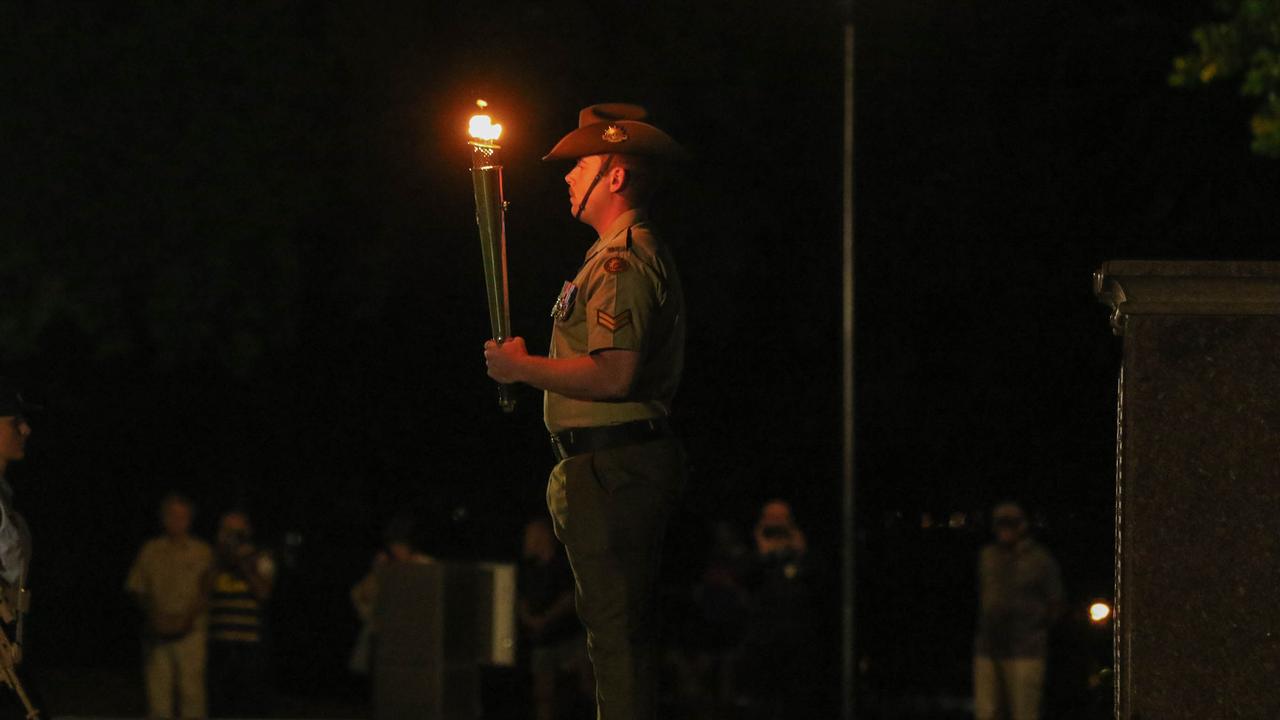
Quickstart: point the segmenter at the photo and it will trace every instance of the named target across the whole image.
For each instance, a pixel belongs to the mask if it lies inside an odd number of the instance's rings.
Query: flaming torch
[[[501,124],[494,124],[490,115],[483,113],[488,104],[482,100],[476,102],[482,113],[471,117],[469,125],[472,151],[472,175],[476,209],[476,217],[482,253],[492,336],[494,341],[500,344],[510,337],[505,229],[504,219],[506,207],[502,187],[502,167],[496,155],[500,147],[497,143],[502,131]],[[515,405],[509,386],[500,384],[498,403],[505,412],[513,412]]]

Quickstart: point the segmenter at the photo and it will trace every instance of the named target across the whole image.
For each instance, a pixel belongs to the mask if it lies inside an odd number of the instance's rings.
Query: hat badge
[[[628,135],[624,129],[616,125],[610,124],[604,131],[602,135],[603,140],[610,143],[620,143],[628,139]]]

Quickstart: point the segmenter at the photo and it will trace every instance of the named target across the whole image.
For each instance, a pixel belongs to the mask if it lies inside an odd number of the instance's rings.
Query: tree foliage
[[[1257,154],[1280,159],[1280,0],[1219,0],[1217,5],[1226,19],[1197,26],[1192,34],[1196,50],[1175,58],[1169,81],[1174,87],[1193,87],[1205,85],[1218,80],[1241,77],[1240,91],[1246,96],[1259,98],[1260,104],[1251,120],[1253,139],[1252,148]]]

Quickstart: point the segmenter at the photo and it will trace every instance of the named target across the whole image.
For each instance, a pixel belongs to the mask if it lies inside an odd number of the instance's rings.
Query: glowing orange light
[[[469,132],[472,137],[479,140],[490,142],[495,142],[500,137],[502,130],[501,124],[494,124],[491,117],[486,114],[479,114],[471,117],[469,124]],[[487,103],[482,100],[478,100],[476,104],[481,108],[487,107]]]
[[[1089,609],[1090,619],[1095,623],[1103,623],[1111,616],[1112,610],[1108,602],[1103,601],[1099,601],[1092,604]]]

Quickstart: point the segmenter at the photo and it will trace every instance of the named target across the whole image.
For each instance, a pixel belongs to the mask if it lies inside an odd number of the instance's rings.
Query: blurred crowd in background
[[[704,539],[674,531],[669,544],[702,543],[700,567],[671,572],[663,589],[663,704],[668,717],[694,720],[778,720],[797,717],[797,709],[821,713],[834,707],[838,691],[834,662],[838,646],[833,619],[838,588],[831,559],[814,550],[804,526],[786,499],[764,501],[749,527],[724,520],[708,521]],[[272,597],[278,572],[289,560],[254,543],[252,518],[240,508],[220,514],[211,546],[191,534],[194,503],[174,493],[162,500],[159,515],[162,533],[142,546],[124,585],[141,610],[143,695],[151,717],[266,717],[290,711],[285,688],[276,682],[276,665],[294,662],[272,644],[284,628],[273,628],[271,620],[291,613]],[[950,635],[972,643],[972,655],[918,644],[893,654],[877,647],[876,621],[869,624],[858,670],[864,688],[904,686],[882,676],[901,655],[916,657],[912,691],[877,706],[876,717],[975,717],[979,720],[1078,717],[1087,703],[1065,703],[1074,715],[1060,713],[1063,692],[1054,690],[1050,657],[1052,626],[1070,610],[1058,563],[1032,535],[1032,520],[1018,502],[997,504],[977,527],[993,536],[975,556],[973,546],[964,549],[963,571],[975,577],[962,600],[951,589]],[[486,718],[545,720],[594,717],[593,684],[585,634],[575,614],[573,573],[547,517],[531,517],[511,546],[517,548],[515,609],[518,640],[515,666],[486,668],[480,698]],[[372,689],[377,673],[379,581],[388,568],[449,562],[430,546],[434,532],[409,510],[389,519],[365,576],[350,579],[351,634],[331,639],[330,652],[344,654],[349,681],[344,687],[348,711],[376,714]],[[943,672],[930,679],[933,655],[945,654],[968,675],[960,686]],[[915,562],[909,551],[885,560],[905,565],[899,572],[928,578],[939,568]],[[935,526],[928,514],[922,516],[922,531],[958,530],[970,520],[954,516]],[[933,561],[953,565],[960,554],[934,553]],[[1101,685],[1102,656],[1088,684]],[[892,627],[896,616],[886,611],[878,624]],[[874,621],[875,604],[862,613]],[[1075,672],[1058,662],[1061,675]],[[1094,701],[1101,713],[1103,691]]]

